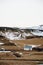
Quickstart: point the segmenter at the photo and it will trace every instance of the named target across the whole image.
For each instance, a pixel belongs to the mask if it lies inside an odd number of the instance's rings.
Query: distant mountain
[[[3,36],[8,39],[13,40],[17,40],[30,38],[37,37],[41,37],[39,36],[43,37],[43,25],[39,25],[41,26],[27,27],[29,28],[23,28],[11,27],[0,27],[0,36]]]
[[[16,27],[0,27],[0,32],[1,30],[4,31],[10,30],[14,31],[18,31],[20,29]]]
[[[41,30],[43,30],[43,25],[38,25],[40,26],[35,26],[28,28],[30,29]]]

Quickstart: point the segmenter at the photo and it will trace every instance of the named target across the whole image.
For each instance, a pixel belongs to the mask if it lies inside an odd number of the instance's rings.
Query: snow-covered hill
[[[3,36],[8,39],[13,40],[17,40],[26,39],[26,37],[37,36],[42,36],[43,38],[43,25],[39,25],[41,26],[37,26],[26,28],[14,28],[4,27],[0,27],[0,36]]]

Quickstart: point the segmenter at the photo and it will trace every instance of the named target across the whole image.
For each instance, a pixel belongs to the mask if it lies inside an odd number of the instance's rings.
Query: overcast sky
[[[26,27],[38,25],[42,25],[43,23],[43,0],[0,0],[0,26],[6,26],[19,27]]]

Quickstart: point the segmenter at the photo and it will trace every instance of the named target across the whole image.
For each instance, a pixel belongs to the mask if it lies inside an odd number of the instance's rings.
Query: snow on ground
[[[38,30],[36,29],[41,30],[43,30],[43,25],[39,25],[41,26],[34,26],[29,28],[29,29],[33,29]]]
[[[12,30],[8,31],[10,30],[4,32],[0,31],[0,35],[1,35],[11,40],[17,40],[26,39],[26,36],[33,36],[34,35],[39,36],[43,36],[43,31],[39,31],[42,30],[43,30],[43,25],[39,25],[41,26],[37,26],[29,28],[27,28],[31,31],[29,33],[29,30],[27,34],[24,30],[25,29],[21,30],[20,28],[20,31],[16,32],[10,31]],[[33,30],[33,31],[32,32],[32,30]]]
[[[36,32],[38,31],[34,32],[30,32],[34,35],[39,36],[43,36],[43,32],[40,31]]]

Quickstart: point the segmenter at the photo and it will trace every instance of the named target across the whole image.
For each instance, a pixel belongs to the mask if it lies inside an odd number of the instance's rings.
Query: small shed
[[[24,50],[32,50],[32,46],[30,45],[25,45],[24,48]]]

